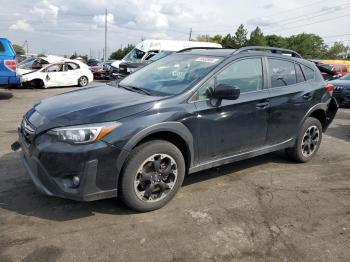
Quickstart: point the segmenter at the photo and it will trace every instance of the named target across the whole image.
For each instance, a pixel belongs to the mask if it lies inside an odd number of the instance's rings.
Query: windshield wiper
[[[135,91],[141,93],[145,94],[150,96],[151,94],[150,92],[142,88],[133,86],[129,86],[129,85],[127,86],[118,84],[118,87],[124,88],[124,89],[135,92]]]

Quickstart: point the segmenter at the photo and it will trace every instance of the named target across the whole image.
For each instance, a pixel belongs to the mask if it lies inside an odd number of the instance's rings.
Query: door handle
[[[268,107],[269,106],[269,102],[267,101],[263,102],[261,102],[256,104],[256,108],[260,109],[264,109]]]
[[[303,98],[307,100],[308,100],[312,98],[312,94],[311,93],[307,93],[303,95]]]

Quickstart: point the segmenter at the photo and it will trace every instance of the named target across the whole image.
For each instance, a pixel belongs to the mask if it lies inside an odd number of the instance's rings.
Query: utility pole
[[[105,14],[105,40],[104,55],[104,61],[108,60],[107,59],[107,9],[106,7]]]
[[[189,41],[191,41],[192,32],[192,28],[190,28],[189,37]]]

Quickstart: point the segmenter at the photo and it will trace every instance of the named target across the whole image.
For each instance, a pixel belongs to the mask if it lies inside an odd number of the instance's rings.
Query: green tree
[[[324,42],[324,41],[320,36],[313,34],[301,33],[303,34],[293,35],[291,36],[286,38],[287,46],[287,48],[291,49],[298,52],[302,57],[307,58],[324,58],[326,53],[327,53],[327,46]]]
[[[266,45],[273,47],[285,48],[287,47],[287,43],[285,38],[281,36],[276,35],[272,34],[274,35],[265,35]]]
[[[207,42],[211,42],[215,43],[222,44],[223,36],[218,34],[213,36],[207,35],[199,35],[196,37],[196,41]]]
[[[228,48],[235,48],[235,44],[233,40],[233,38],[231,34],[228,34],[222,38],[222,42],[221,43],[223,47]]]
[[[325,55],[325,58],[332,59],[341,59],[346,58],[349,48],[344,45],[343,43],[339,42],[335,42],[327,51]]]
[[[109,59],[114,60],[120,60],[134,48],[135,46],[131,44],[128,44],[125,48],[121,48],[117,50],[111,54]]]
[[[25,51],[20,45],[14,44],[13,43],[13,48],[17,55],[25,55]]]
[[[235,34],[232,38],[233,42],[233,48],[239,48],[247,45],[248,41],[247,37],[248,31],[245,29],[243,24],[241,24],[238,28]]]
[[[250,37],[248,41],[248,45],[255,46],[264,46],[268,43],[267,42],[260,28],[259,27],[255,27],[257,28],[251,32]]]

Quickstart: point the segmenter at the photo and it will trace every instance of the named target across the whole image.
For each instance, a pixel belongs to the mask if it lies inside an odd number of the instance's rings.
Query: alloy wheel
[[[166,154],[154,154],[143,162],[139,168],[135,177],[134,184],[134,189],[137,196],[140,200],[147,202],[156,202],[161,200],[165,198],[168,193],[172,190],[176,182],[177,178],[177,165],[174,159],[170,156]]]
[[[320,132],[317,126],[315,125],[311,125],[306,131],[303,137],[302,142],[301,148],[303,156],[308,157],[309,157],[314,153],[317,148],[319,142],[320,136]]]

